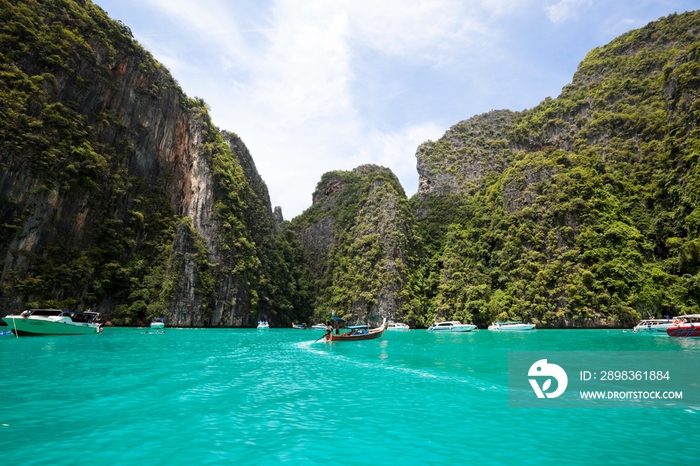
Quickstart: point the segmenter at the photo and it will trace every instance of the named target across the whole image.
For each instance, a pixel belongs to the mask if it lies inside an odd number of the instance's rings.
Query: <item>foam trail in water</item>
[[[337,360],[349,363],[356,367],[364,367],[368,369],[380,369],[394,371],[425,378],[463,383],[468,385],[473,388],[483,391],[507,392],[507,386],[503,386],[492,382],[487,382],[475,377],[470,377],[462,378],[451,375],[440,374],[424,369],[418,369],[402,366],[388,365],[384,363],[364,362],[359,362],[346,356],[333,354]],[[293,343],[294,347],[316,354],[320,354],[326,356],[332,356],[330,352],[321,350],[313,341]]]

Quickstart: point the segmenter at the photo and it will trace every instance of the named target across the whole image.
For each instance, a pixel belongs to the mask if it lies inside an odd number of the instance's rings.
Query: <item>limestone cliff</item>
[[[280,239],[271,210],[267,190],[244,143],[232,133],[222,133],[211,123],[204,101],[188,98],[168,72],[134,41],[128,27],[109,19],[100,8],[88,1],[4,2],[0,11],[0,68],[3,74],[0,97],[3,114],[0,131],[0,304],[4,312],[31,306],[92,308],[121,323],[137,323],[153,316],[165,316],[168,325],[209,326],[248,326],[260,315],[282,322],[290,297],[269,288],[287,288],[284,257],[271,251]]]
[[[589,52],[559,97],[546,99],[534,108],[522,112],[496,111],[470,118],[450,128],[441,139],[421,145],[416,153],[421,192],[412,200],[427,255],[422,258],[422,291],[429,314],[473,320],[481,326],[497,319],[528,319],[542,326],[566,327],[629,326],[641,317],[671,315],[700,310],[700,259],[697,236],[700,214],[698,208],[698,133],[700,85],[700,11],[670,15]]]
[[[326,173],[318,184],[313,196],[313,205],[293,221],[293,227],[304,247],[316,285],[316,318],[327,320],[332,312],[353,322],[378,322],[385,317],[389,319],[406,318],[412,314],[411,292],[409,285],[413,258],[417,247],[412,218],[405,194],[394,174],[388,169],[372,165],[363,165],[349,172],[341,171]]]

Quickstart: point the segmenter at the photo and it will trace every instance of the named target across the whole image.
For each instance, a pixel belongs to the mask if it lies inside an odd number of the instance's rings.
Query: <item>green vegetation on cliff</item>
[[[700,165],[700,99],[700,12],[666,17],[590,52],[562,94],[520,114],[510,114],[494,136],[492,129],[504,117],[479,118],[458,124],[439,141],[422,146],[423,185],[427,188],[411,201],[419,217],[418,228],[429,255],[423,259],[422,290],[427,299],[428,320],[437,312],[442,317],[454,316],[483,325],[495,319],[527,319],[546,326],[629,325],[640,317],[700,312]],[[481,147],[489,163],[477,180],[457,176],[465,164],[473,164],[473,147]]]

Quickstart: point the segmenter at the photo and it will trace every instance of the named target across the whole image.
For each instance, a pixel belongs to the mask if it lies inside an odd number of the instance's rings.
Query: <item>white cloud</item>
[[[595,2],[588,0],[290,0],[94,0],[131,27],[135,35],[157,59],[165,62],[188,95],[202,97],[210,106],[215,125],[239,134],[250,150],[261,175],[267,183],[273,205],[281,205],[289,219],[310,205],[311,195],[323,172],[336,169],[349,170],[362,163],[374,163],[390,167],[399,177],[409,195],[416,190],[415,150],[422,141],[438,138],[451,124],[491,108],[526,108],[562,88],[585,53],[606,38],[670,12],[696,8],[697,0]],[[555,27],[577,18],[576,29]],[[543,22],[542,7],[549,21]],[[634,24],[624,18],[636,18]]]
[[[199,38],[216,46],[230,58],[234,58],[238,63],[245,63],[251,59],[249,51],[241,34],[240,27],[235,20],[236,16],[228,3],[220,0],[201,0],[194,2],[187,0],[142,0],[152,7],[176,20],[178,24],[183,30],[195,31]]]
[[[352,160],[355,166],[365,164],[372,163],[390,168],[399,178],[406,193],[410,196],[416,192],[418,187],[418,177],[416,169],[416,161],[413,156],[418,146],[429,139],[436,140],[445,133],[445,128],[430,122],[426,122],[418,125],[405,127],[398,132],[392,132],[386,133],[375,130],[371,131],[367,138],[360,146],[357,152],[353,155]]]
[[[448,0],[439,0],[412,2],[395,1],[375,2],[350,2],[347,7],[351,20],[356,40],[364,46],[374,48],[384,54],[428,61],[441,61],[452,55],[452,51],[461,44],[489,35],[489,30],[480,24],[477,17],[468,15],[467,3]]]
[[[559,2],[554,4],[545,6],[544,8],[547,16],[551,22],[558,24],[567,21],[575,16],[582,10],[588,7],[592,4],[592,0],[560,0]]]
[[[438,137],[447,129],[431,122],[429,117],[399,124],[365,115],[367,107],[381,110],[401,98],[388,83],[379,83],[371,97],[363,87],[369,79],[380,79],[385,75],[377,74],[358,82],[356,72],[369,51],[390,71],[399,61],[415,66],[440,66],[455,60],[464,60],[464,50],[477,48],[481,54],[489,49],[499,30],[491,26],[494,19],[520,10],[535,0],[484,0],[480,2],[464,2],[460,0],[337,0],[332,2],[313,0],[302,3],[291,0],[273,0],[262,16],[253,24],[237,14],[243,5],[221,0],[144,0],[146,4],[175,25],[169,38],[144,35],[140,39],[155,55],[169,66],[187,94],[203,97],[211,107],[215,125],[238,134],[249,148],[261,175],[268,185],[273,205],[282,205],[288,219],[310,205],[311,194],[324,171],[340,169],[347,170],[363,163],[374,163],[390,167],[400,179],[408,194],[415,192],[417,185],[414,154],[418,145],[428,139]],[[199,64],[214,64],[212,68],[198,69]]]
[[[383,2],[317,2],[300,9],[295,2],[279,0],[271,9],[269,28],[265,28],[266,45],[256,50],[258,57],[246,65],[250,79],[243,83],[232,81],[226,96],[217,98],[219,110],[212,105],[216,123],[238,133],[251,150],[258,169],[268,185],[273,204],[282,204],[286,217],[297,215],[310,204],[311,193],[323,173],[330,170],[351,169],[360,164],[373,163],[390,167],[399,177],[408,193],[416,192],[417,184],[414,155],[418,145],[427,139],[439,137],[446,129],[429,122],[418,122],[405,127],[380,131],[374,128],[360,112],[358,99],[366,98],[354,88],[354,61],[358,59],[358,47],[372,48],[382,55],[403,57],[435,63],[462,42],[490,34],[474,20],[465,21],[460,1],[440,0],[435,3],[417,2],[410,4],[396,0]]]

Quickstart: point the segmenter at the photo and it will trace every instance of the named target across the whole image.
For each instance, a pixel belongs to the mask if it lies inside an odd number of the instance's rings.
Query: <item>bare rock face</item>
[[[474,187],[485,174],[491,171],[499,172],[503,171],[515,148],[503,130],[512,124],[516,113],[506,110],[501,110],[479,115],[454,125],[437,141],[426,141],[416,151],[417,169],[419,176],[419,193],[426,194],[443,195],[465,193]]]
[[[333,226],[333,217],[329,214],[309,226],[299,233],[299,238],[305,250],[310,266],[312,272],[318,276],[323,273],[325,262],[336,242]]]
[[[284,220],[284,219],[281,206],[275,206],[273,211],[273,215],[276,223],[281,224]]]
[[[198,285],[200,280],[198,268],[198,259],[196,255],[195,237],[196,233],[186,222],[178,227],[173,244],[172,266],[178,273],[177,289],[176,294],[167,301],[168,315],[168,325],[179,327],[201,327],[206,325],[208,320],[202,311],[205,299],[198,290]]]
[[[330,204],[334,198],[333,195],[339,191],[345,186],[345,182],[338,178],[331,178],[321,187],[316,189],[312,196],[312,203],[316,204],[323,201],[326,205],[326,208],[330,207]]]

